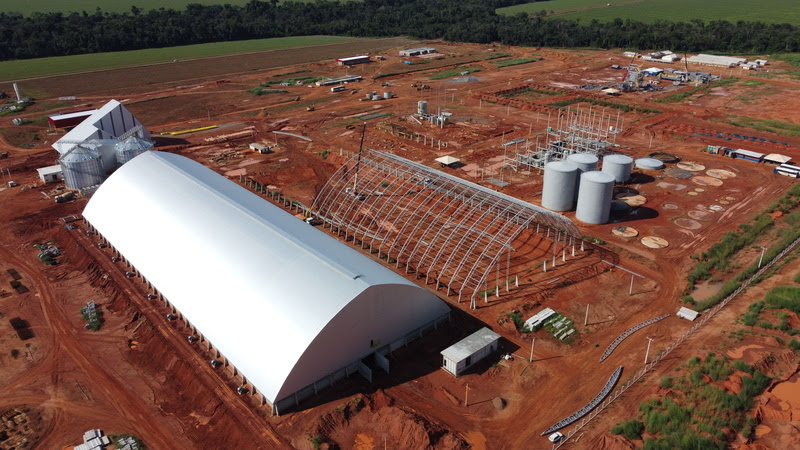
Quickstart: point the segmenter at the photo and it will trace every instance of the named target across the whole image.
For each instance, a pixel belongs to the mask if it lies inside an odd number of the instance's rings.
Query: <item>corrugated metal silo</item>
[[[115,146],[117,164],[121,166],[140,154],[153,149],[154,147],[153,143],[147,140],[134,135],[129,137],[123,141],[119,142]]]
[[[574,202],[574,191],[578,174],[578,167],[566,161],[554,161],[547,163],[544,167],[544,176],[542,198],[542,206],[553,211],[566,211],[572,209]]]
[[[576,183],[574,191],[574,201],[577,201],[579,191],[581,174],[585,172],[596,171],[598,166],[598,157],[592,154],[586,153],[575,153],[567,156],[566,160],[578,167],[578,172],[576,178]]]
[[[604,156],[603,160],[602,171],[611,174],[618,183],[626,182],[630,177],[633,162],[632,158],[626,155],[616,154]]]
[[[615,182],[614,176],[608,173],[599,171],[584,172],[581,176],[580,189],[576,211],[576,218],[584,223],[597,224],[603,224],[607,222],[609,218],[613,189]]]
[[[418,113],[419,115],[423,115],[427,114],[427,101],[421,100],[419,101],[418,102]]]
[[[79,189],[100,184],[105,179],[105,173],[102,162],[101,155],[99,150],[78,145],[60,157],[59,160],[62,170],[66,187],[70,189]]]

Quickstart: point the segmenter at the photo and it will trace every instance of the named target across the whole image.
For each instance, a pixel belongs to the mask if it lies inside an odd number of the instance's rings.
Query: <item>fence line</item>
[[[778,261],[800,243],[800,237],[789,245],[737,288],[734,292],[729,295],[721,302],[709,310],[700,321],[696,323],[693,327],[680,337],[639,371],[635,373],[633,377],[622,384],[622,385],[588,416],[584,418],[581,422],[568,432],[562,440],[553,445],[553,449],[558,449],[563,445],[595,417],[628,389],[632,385],[638,381],[651,370],[666,356],[707,322],[739,294],[774,265]]]

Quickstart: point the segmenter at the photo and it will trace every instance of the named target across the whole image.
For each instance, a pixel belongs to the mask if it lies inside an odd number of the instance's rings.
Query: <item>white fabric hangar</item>
[[[333,379],[331,375],[449,313],[449,307],[440,299],[351,248],[202,165],[179,155],[152,151],[139,155],[116,171],[96,192],[83,213],[86,220],[149,281],[273,406],[285,399],[295,401],[294,394],[320,380]]]

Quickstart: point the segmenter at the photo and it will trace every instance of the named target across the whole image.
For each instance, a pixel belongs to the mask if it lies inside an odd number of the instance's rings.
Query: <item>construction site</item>
[[[134,435],[150,448],[632,448],[642,445],[609,431],[652,395],[667,395],[659,382],[691,357],[713,351],[767,371],[773,382],[750,414],[760,424],[749,437],[731,431],[731,447],[791,448],[800,441],[790,430],[800,408],[797,354],[774,338],[752,333],[730,338],[740,316],[770,288],[790,282],[800,267],[792,246],[780,262],[764,257],[764,251],[787,235],[796,203],[764,213],[791,189],[800,171],[800,136],[764,124],[773,119],[797,125],[798,80],[781,74],[784,62],[769,61],[770,78],[749,69],[703,65],[667,52],[631,56],[620,51],[570,50],[413,41],[397,38],[298,50],[299,65],[286,56],[245,55],[74,75],[0,84],[12,102],[26,98],[24,111],[0,119],[2,234],[0,238],[0,417],[25,417],[0,433],[0,443],[28,441],[28,448],[74,448],[83,430],[102,429],[110,436]],[[688,283],[697,261],[728,234],[749,231],[757,215],[770,217],[773,226],[731,256],[728,270]],[[724,290],[725,283],[756,262],[773,274],[717,307],[697,307]],[[415,305],[413,313],[380,302],[393,298]],[[197,311],[190,300],[204,296],[208,310]],[[789,312],[788,327],[800,327],[798,314]],[[650,76],[641,64],[654,64],[662,71]],[[287,305],[261,309],[260,301]]]

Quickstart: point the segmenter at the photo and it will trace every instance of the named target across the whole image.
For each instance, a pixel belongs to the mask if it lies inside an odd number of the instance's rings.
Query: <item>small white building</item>
[[[698,54],[688,58],[688,62],[694,64],[708,65],[724,67],[733,67],[747,62],[746,58],[724,56],[704,54]]]
[[[431,47],[420,47],[418,48],[412,48],[401,50],[399,53],[400,56],[404,56],[408,57],[413,56],[418,56],[428,54],[436,53],[436,49]]]
[[[472,366],[497,350],[500,335],[485,327],[440,352],[443,358],[442,368],[456,376],[458,376]]]
[[[681,307],[679,311],[677,312],[677,316],[686,319],[690,321],[694,321],[698,316],[699,314],[698,312],[691,309],[685,307]]]
[[[62,170],[61,165],[54,165],[36,169],[38,173],[40,179],[45,183],[55,182],[63,180],[63,174]]]

